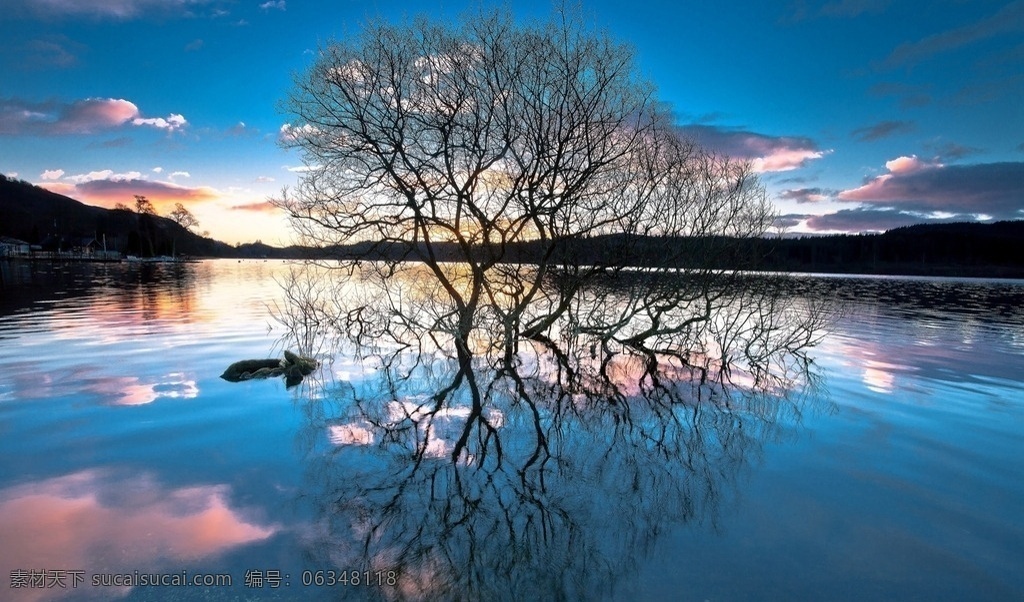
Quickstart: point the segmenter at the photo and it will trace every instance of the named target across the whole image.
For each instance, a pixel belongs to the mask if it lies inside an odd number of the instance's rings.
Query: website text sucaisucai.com
[[[215,587],[232,585],[232,575],[221,573],[191,573],[185,570],[172,573],[139,571],[107,573],[95,573],[87,574],[85,570],[63,569],[15,569],[10,572],[9,588],[14,589],[75,589],[88,586],[97,587],[145,587],[149,586],[172,587]]]

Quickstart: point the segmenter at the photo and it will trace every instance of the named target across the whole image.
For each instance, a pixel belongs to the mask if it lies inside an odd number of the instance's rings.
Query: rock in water
[[[318,367],[318,362],[313,359],[297,355],[285,349],[283,360],[271,359],[262,359],[244,360],[231,364],[220,377],[231,382],[237,382],[245,380],[282,376],[286,376],[286,386],[290,387],[300,383],[305,376],[310,374]]]
[[[290,388],[301,383],[304,377],[302,370],[295,364],[284,369],[286,388]]]
[[[276,359],[255,359],[251,360],[244,360],[231,364],[220,377],[231,382],[236,382],[252,378],[256,372],[262,369],[272,369],[281,367],[281,361]]]
[[[293,366],[297,367],[303,376],[308,375],[314,371],[318,364],[314,359],[299,356],[287,350],[283,351],[284,357],[284,364],[285,368]]]

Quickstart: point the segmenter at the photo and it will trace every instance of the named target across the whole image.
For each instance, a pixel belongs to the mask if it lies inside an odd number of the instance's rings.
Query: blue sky
[[[867,231],[938,220],[1024,219],[1024,1],[807,0],[788,2],[722,2],[583,2],[585,21],[636,48],[638,70],[657,85],[659,98],[673,106],[681,129],[708,147],[753,162],[791,232]],[[97,205],[130,204],[134,194],[146,194],[164,214],[178,201],[189,207],[212,236],[230,242],[289,243],[291,234],[282,216],[268,207],[267,199],[298,180],[299,156],[278,146],[281,129],[290,119],[279,107],[291,87],[292,75],[309,65],[319,44],[355,31],[367,17],[401,18],[421,14],[452,20],[473,3],[452,1],[368,2],[281,0],[5,0],[0,26],[0,171]],[[521,18],[546,17],[552,4],[514,3],[513,12]]]

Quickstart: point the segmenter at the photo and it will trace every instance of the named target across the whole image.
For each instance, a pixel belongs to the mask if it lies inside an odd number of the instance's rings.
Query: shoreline
[[[722,267],[717,269],[754,274],[771,274],[801,276],[865,278],[870,277],[946,278],[967,279],[1024,280],[1024,269],[1015,267],[992,265],[946,265],[938,266],[897,264],[889,266],[875,266],[871,268],[862,265],[836,266],[825,270],[815,267],[728,268]],[[134,257],[104,258],[67,255],[55,257],[37,256],[0,256],[0,261],[12,263],[20,262],[57,264],[70,263],[128,263],[165,264],[196,263],[200,261],[221,259],[230,260],[263,261],[272,259],[278,261],[337,260],[337,257],[269,257],[265,258],[243,257],[197,257],[177,258],[165,257],[143,258]],[[629,268],[644,269],[640,264]],[[678,270],[685,271],[686,267]]]

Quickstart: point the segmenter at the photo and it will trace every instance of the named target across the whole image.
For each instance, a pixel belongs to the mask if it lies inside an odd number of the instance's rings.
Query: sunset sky
[[[625,2],[604,0],[581,5],[587,22],[636,47],[639,71],[657,85],[659,98],[673,106],[682,129],[715,150],[752,161],[792,231],[821,232],[881,230],[931,220],[1024,219],[1024,1],[954,0],[811,0],[787,2]],[[451,20],[476,3],[456,1],[374,2],[291,0],[3,0],[0,31],[0,171],[95,205],[131,204],[134,194],[147,195],[164,214],[178,201],[188,206],[211,236],[232,243],[256,240],[287,245],[292,237],[284,219],[266,200],[301,177],[299,155],[281,148],[278,139],[291,119],[278,107],[291,87],[293,74],[309,66],[319,45],[357,30],[368,16],[397,20],[420,13]],[[513,3],[517,18],[545,17],[551,2]]]

